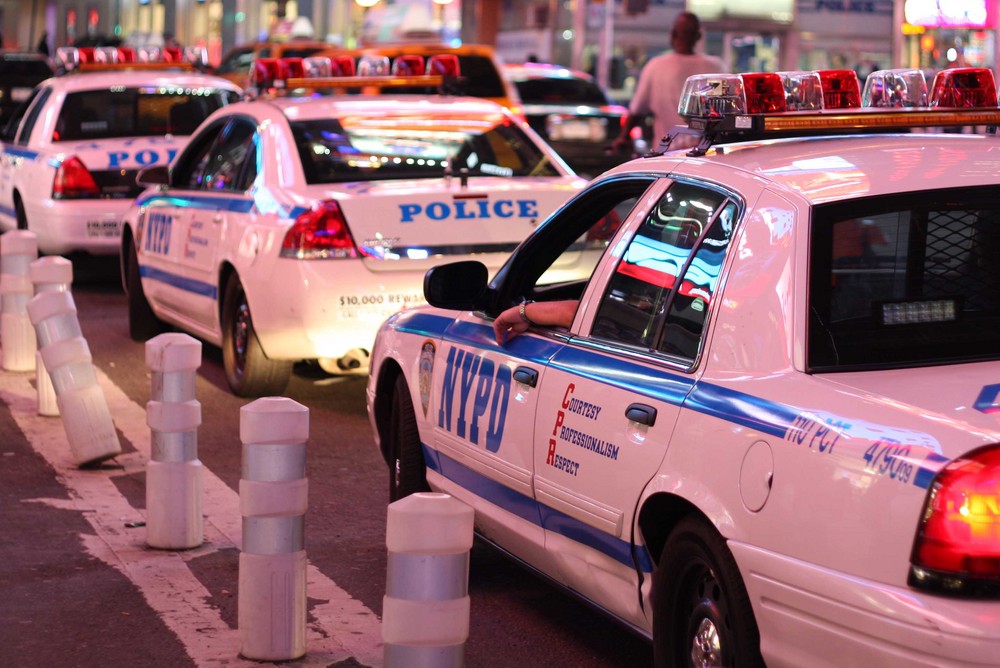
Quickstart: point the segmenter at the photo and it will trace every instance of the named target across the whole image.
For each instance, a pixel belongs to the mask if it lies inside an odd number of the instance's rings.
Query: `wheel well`
[[[227,262],[220,266],[217,297],[217,304],[219,323],[223,323],[223,309],[224,293],[229,279],[235,272],[235,267]]]
[[[127,276],[131,259],[130,255],[127,250],[132,242],[133,236],[131,226],[126,224],[122,227],[120,253],[120,275],[123,291],[128,294]]]
[[[393,396],[392,389],[398,377],[402,375],[402,369],[394,359],[386,359],[379,370],[376,384],[375,399],[373,409],[379,437],[379,446],[383,457],[388,464],[388,428]]]
[[[639,514],[639,528],[648,552],[654,563],[658,562],[667,538],[679,521],[688,516],[695,515],[709,521],[701,511],[687,500],[671,494],[656,494],[646,500]]]

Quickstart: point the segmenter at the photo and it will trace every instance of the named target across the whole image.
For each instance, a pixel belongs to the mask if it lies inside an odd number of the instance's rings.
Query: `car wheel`
[[[256,335],[251,314],[244,290],[237,276],[233,274],[229,278],[226,285],[222,307],[222,346],[224,368],[229,386],[235,395],[245,397],[275,396],[283,392],[291,376],[294,362],[286,360],[273,360],[266,357]]]
[[[23,203],[19,195],[16,195],[14,200],[15,208],[15,214],[17,229],[22,230],[28,230],[28,224]]]
[[[426,470],[413,405],[408,386],[404,377],[400,376],[395,380],[388,434],[389,492],[390,502],[396,501],[417,492],[431,491],[426,481]]]
[[[141,282],[138,258],[134,240],[130,238],[127,242],[127,250],[122,259],[124,266],[123,272],[127,297],[129,325],[129,333],[131,338],[136,341],[146,341],[166,331],[166,325],[156,317],[145,296]]]
[[[759,650],[759,633],[747,593],[735,561],[722,536],[707,522],[698,518],[691,517],[681,520],[668,538],[653,576],[652,591],[654,658],[656,667],[705,666],[737,668],[765,666]]]

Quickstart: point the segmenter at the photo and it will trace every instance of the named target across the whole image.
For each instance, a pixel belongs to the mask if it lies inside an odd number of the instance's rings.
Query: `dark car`
[[[542,136],[574,170],[585,175],[594,176],[632,157],[626,153],[612,153],[607,150],[609,143],[619,135],[627,114],[627,108],[614,103],[589,74],[551,64],[527,63],[523,65],[504,65],[505,74],[515,85],[522,100],[524,113],[531,127]]]
[[[47,57],[41,54],[9,51],[0,51],[0,129],[5,125],[17,107],[28,98],[37,84],[52,76],[54,72]]]

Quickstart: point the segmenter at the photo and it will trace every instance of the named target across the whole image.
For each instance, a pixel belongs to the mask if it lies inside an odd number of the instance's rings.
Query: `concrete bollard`
[[[103,390],[97,380],[89,347],[81,332],[74,301],[70,292],[44,292],[30,299],[27,306],[28,313],[37,335],[42,358],[51,378],[63,424],[73,454],[79,467],[92,466],[121,453],[121,448]]]
[[[201,422],[201,405],[195,398],[195,373],[201,363],[202,343],[183,333],[166,333],[149,340],[145,346],[146,363],[151,372],[151,399],[147,404],[147,423],[151,430],[151,457],[146,470],[146,519],[147,545],[162,549],[189,549],[201,545],[204,539],[202,507],[202,465],[197,456],[197,430]]]
[[[69,260],[60,256],[47,256],[31,261],[29,269],[29,275],[34,286],[35,294],[46,292],[64,292],[69,291],[73,276],[73,266]],[[40,351],[36,351],[35,369],[36,373],[36,388],[38,399],[38,414],[45,416],[59,416],[59,411],[54,388],[49,374],[41,357]]]
[[[36,335],[25,307],[35,292],[29,275],[30,263],[37,258],[37,238],[35,234],[26,230],[11,230],[0,235],[0,295],[2,302],[0,320],[0,344],[2,348],[2,369],[9,371],[35,371]]]
[[[382,637],[384,645],[384,667],[389,668],[457,668],[464,665],[465,643],[469,634],[470,600],[468,593],[469,555],[473,540],[473,508],[446,494],[434,493],[416,493],[388,505],[387,530],[388,556],[386,594],[383,601]]]
[[[307,408],[288,398],[269,397],[257,400],[241,408],[242,474],[239,487],[242,517],[242,549],[239,560],[238,621],[242,657],[256,660],[279,661],[301,658],[306,652],[306,583],[307,563],[304,545],[304,517],[308,504],[308,482],[305,477],[306,445],[309,429],[309,414]]]

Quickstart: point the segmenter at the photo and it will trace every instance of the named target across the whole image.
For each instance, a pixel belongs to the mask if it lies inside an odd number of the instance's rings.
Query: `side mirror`
[[[486,306],[485,296],[487,292],[488,270],[480,261],[460,261],[436,266],[429,269],[425,275],[423,288],[425,299],[434,307],[456,310],[480,310]]]
[[[136,176],[136,184],[146,187],[156,185],[169,185],[169,168],[164,165],[158,165],[142,168]]]

